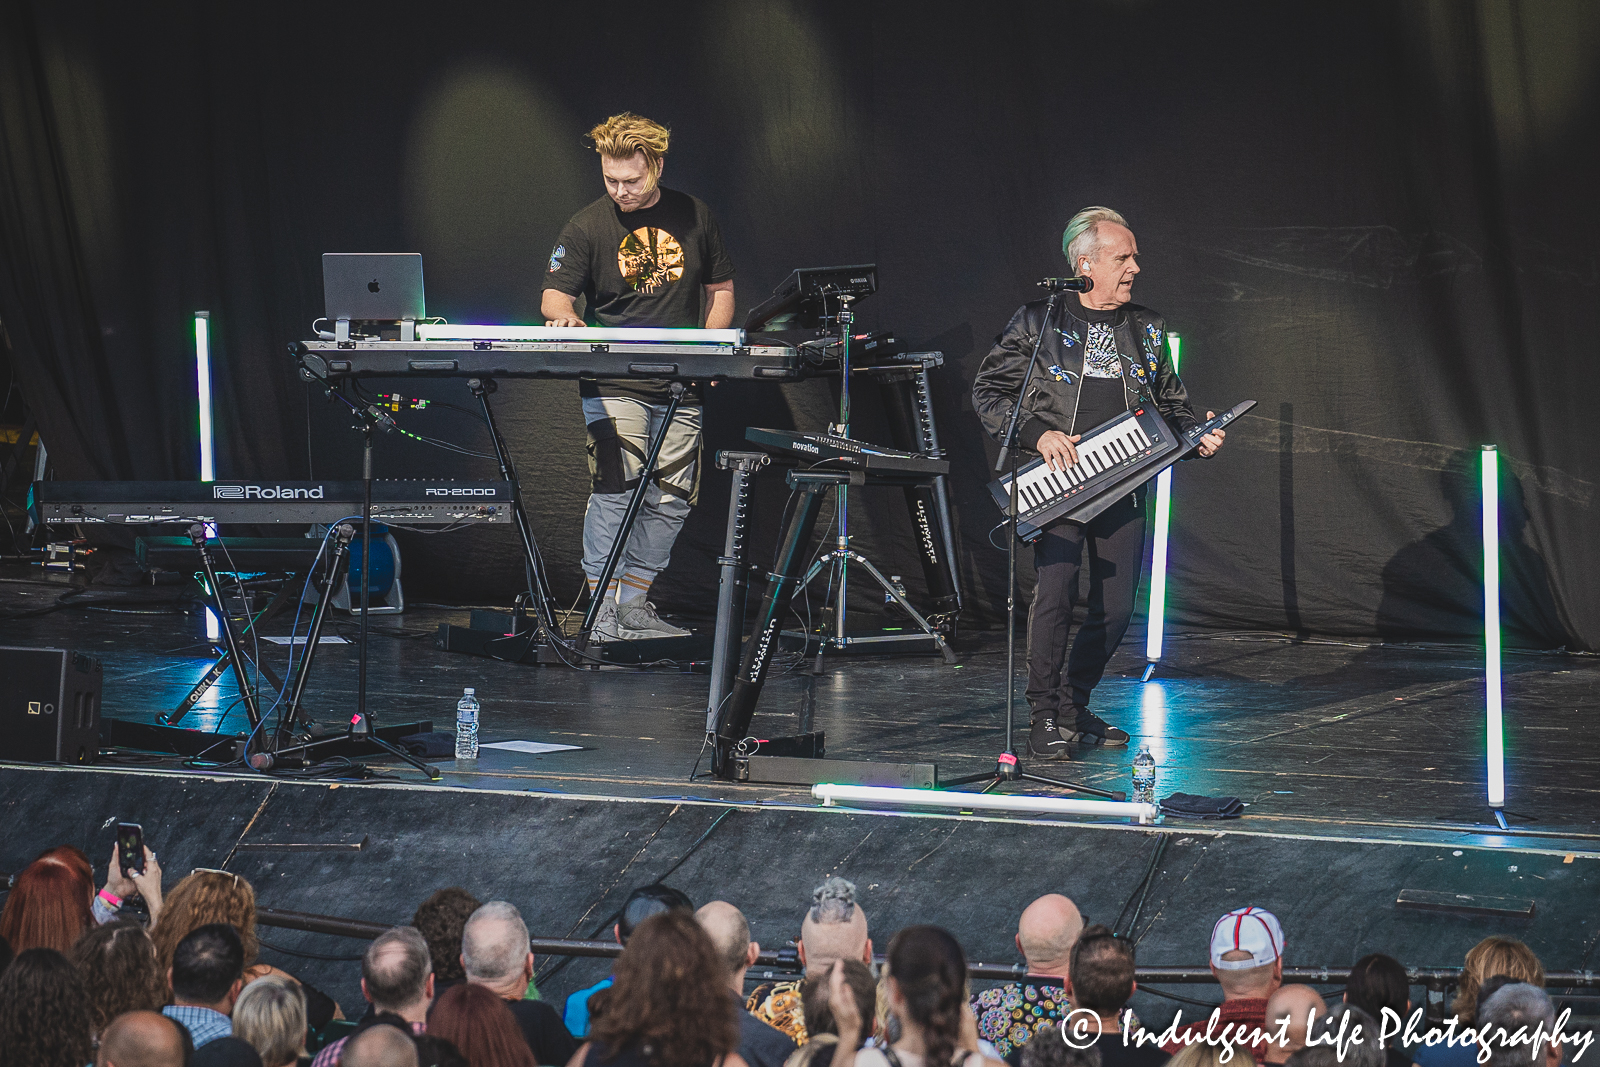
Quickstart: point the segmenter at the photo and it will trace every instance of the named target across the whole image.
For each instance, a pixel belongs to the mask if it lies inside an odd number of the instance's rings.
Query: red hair
[[[94,892],[91,864],[83,852],[71,846],[62,846],[43,853],[20,873],[0,915],[0,933],[17,953],[36,948],[49,948],[68,955],[77,939],[92,925],[90,905]]]
[[[428,1014],[427,1031],[429,1036],[442,1038],[452,1043],[472,1067],[539,1067],[509,1006],[497,995],[482,985],[464,984],[449,988],[437,999]]]

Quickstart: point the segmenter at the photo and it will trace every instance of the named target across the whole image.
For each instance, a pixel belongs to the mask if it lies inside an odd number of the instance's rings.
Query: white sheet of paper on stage
[[[293,645],[297,647],[305,646],[307,640],[307,636],[263,636],[263,640],[276,645]],[[331,635],[323,635],[319,637],[318,645],[350,644],[348,640],[343,637]]]
[[[491,749],[518,752],[528,754],[542,754],[566,751],[576,751],[581,750],[582,746],[536,742],[524,740],[510,740],[504,741],[480,744],[480,749]]]

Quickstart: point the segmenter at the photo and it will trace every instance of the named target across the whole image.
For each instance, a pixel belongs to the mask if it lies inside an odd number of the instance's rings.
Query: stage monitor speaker
[[[51,762],[85,764],[95,762],[99,749],[103,667],[97,659],[67,649],[0,647],[0,677],[5,680],[0,696],[0,759],[19,762]]]

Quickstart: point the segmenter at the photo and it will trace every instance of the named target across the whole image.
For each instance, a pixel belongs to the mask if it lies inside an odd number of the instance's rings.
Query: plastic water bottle
[[[477,760],[479,753],[479,745],[478,738],[480,705],[475,695],[475,689],[467,686],[457,706],[455,742],[455,759],[460,760]]]
[[[1132,802],[1156,804],[1156,764],[1147,742],[1142,745],[1133,763]]]

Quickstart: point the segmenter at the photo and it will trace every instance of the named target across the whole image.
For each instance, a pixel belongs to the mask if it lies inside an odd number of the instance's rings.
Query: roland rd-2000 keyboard
[[[95,523],[140,524],[189,522],[329,524],[362,515],[363,483],[359,481],[294,481],[244,480],[207,483],[146,481],[102,482],[39,481],[32,484],[29,509],[35,523]],[[382,479],[372,482],[372,519],[395,525],[445,525],[510,522],[511,493],[509,483],[411,479]]]
[[[1247,400],[1182,434],[1173,429],[1152,405],[1142,404],[1084,433],[1077,443],[1078,462],[1062,470],[1051,470],[1041,457],[1033,459],[1017,470],[1018,537],[1032,541],[1046,523],[1062,518],[1085,523],[1130,491],[1197,448],[1202,436],[1226,426],[1255,406],[1255,400]],[[1010,515],[1012,478],[1009,472],[988,485],[1003,514]]]
[[[635,378],[681,380],[793,380],[802,376],[802,355],[790,345],[749,345],[742,330],[417,325],[417,340],[296,341],[289,345],[305,381],[365,377],[590,378]]]

